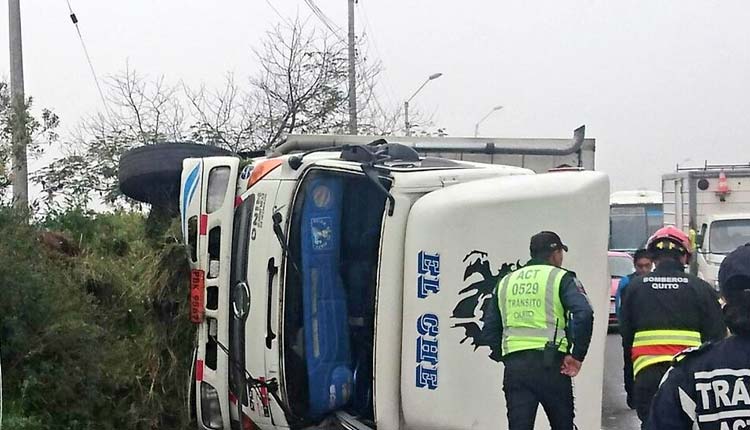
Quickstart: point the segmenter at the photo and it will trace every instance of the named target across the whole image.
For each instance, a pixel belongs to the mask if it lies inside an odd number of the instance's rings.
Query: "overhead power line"
[[[313,13],[335,37],[339,39],[342,43],[346,44],[347,43],[345,39],[342,34],[341,34],[343,30],[339,27],[329,18],[325,14],[314,2],[313,0],[304,0]]]
[[[69,10],[70,14],[70,18],[76,29],[83,50],[88,64],[93,78],[106,112],[109,116],[110,111],[105,97],[97,76],[91,59],[78,24],[78,19],[71,6],[70,0],[66,0]]]
[[[329,27],[332,31],[337,32],[343,32],[342,28],[340,27],[323,12],[317,5],[313,0],[305,0],[311,8],[315,10],[318,14]]]
[[[275,13],[281,20],[285,22],[291,26],[293,24],[292,23],[289,19],[284,17],[273,4],[270,0],[265,0],[268,5]]]
[[[364,43],[368,44],[371,39],[377,58],[381,61],[383,61],[383,56],[380,51],[378,45],[377,40],[374,34],[375,30],[369,20],[367,14],[365,6],[366,1],[360,1],[357,3],[360,20],[364,25],[364,34],[366,35],[363,39]],[[388,75],[388,70],[384,66],[383,72],[386,91],[386,95],[390,99],[389,102],[393,104],[399,104],[395,95],[395,92],[390,84],[391,82]]]

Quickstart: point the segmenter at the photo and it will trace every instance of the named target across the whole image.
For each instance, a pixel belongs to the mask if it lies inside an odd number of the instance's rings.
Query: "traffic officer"
[[[689,430],[693,429],[722,430],[750,429],[750,243],[731,252],[722,262],[719,273],[720,290],[725,302],[724,311],[725,322],[732,334],[729,338],[715,343],[707,343],[698,348],[685,351],[675,358],[672,369],[668,373],[653,401],[648,428],[656,430]]]
[[[583,288],[574,273],[561,268],[564,253],[569,249],[555,232],[543,231],[531,237],[530,246],[531,260],[522,268],[507,275],[500,280],[492,301],[491,312],[484,316],[483,335],[488,344],[500,344],[505,367],[503,388],[506,399],[509,430],[533,430],[538,404],[542,404],[553,430],[570,430],[574,428],[574,408],[571,378],[578,374],[590,343],[593,324],[593,311]],[[570,314],[572,324],[567,323]]]
[[[668,369],[673,356],[687,348],[699,346],[702,342],[721,339],[726,330],[721,317],[721,309],[711,286],[701,279],[685,273],[684,268],[690,257],[690,242],[688,236],[676,227],[668,226],[659,230],[649,239],[647,247],[656,260],[656,268],[652,273],[634,278],[625,292],[621,311],[620,328],[624,349],[631,354],[634,375],[633,401],[643,429],[648,418],[651,402],[662,378]]]

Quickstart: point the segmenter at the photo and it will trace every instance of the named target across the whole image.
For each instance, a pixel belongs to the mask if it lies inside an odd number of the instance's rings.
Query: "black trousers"
[[[631,348],[627,348],[623,345],[623,375],[624,387],[627,395],[626,400],[628,407],[634,408],[633,397],[633,383],[634,385],[633,367],[631,355]]]
[[[505,366],[503,389],[507,405],[509,430],[533,430],[536,415],[539,404],[543,407],[553,430],[574,430],[574,403],[571,378],[560,373],[560,366],[562,362],[563,355],[559,354],[556,364],[551,367],[544,366],[542,351],[522,351],[510,354],[502,359]]]
[[[659,387],[661,381],[664,375],[670,367],[670,363],[667,362],[663,363],[658,363],[647,367],[639,372],[634,378],[633,391],[633,398],[638,417],[641,422],[641,429],[645,429],[649,414],[652,401]]]

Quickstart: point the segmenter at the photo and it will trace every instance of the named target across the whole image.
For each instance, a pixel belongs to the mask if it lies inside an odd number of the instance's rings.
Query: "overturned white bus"
[[[556,230],[571,248],[565,262],[590,289],[589,295],[596,312],[595,333],[586,362],[575,383],[578,428],[600,429],[602,378],[609,292],[597,286],[607,283],[608,179],[603,173],[573,170],[540,174],[522,168],[419,156],[412,142],[399,143],[399,137],[378,138],[316,136],[303,145],[282,146],[266,156],[251,159],[222,155],[184,159],[178,192],[180,215],[192,269],[191,317],[198,326],[193,382],[200,429],[491,429],[507,427],[502,386],[503,366],[494,359],[499,345],[484,345],[480,337],[483,315],[499,278],[527,261],[529,236],[541,230]],[[578,129],[572,142],[554,147],[516,145],[513,150],[541,155],[540,151],[568,150],[583,142],[583,129]],[[546,421],[540,412],[537,428],[545,428]]]

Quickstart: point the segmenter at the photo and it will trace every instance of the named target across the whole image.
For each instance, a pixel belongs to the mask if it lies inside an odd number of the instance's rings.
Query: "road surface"
[[[637,417],[635,411],[628,408],[626,404],[626,397],[623,386],[623,381],[622,370],[623,364],[621,342],[620,334],[614,333],[607,336],[605,356],[604,387],[602,407],[602,430],[638,430],[640,427],[640,422]]]

